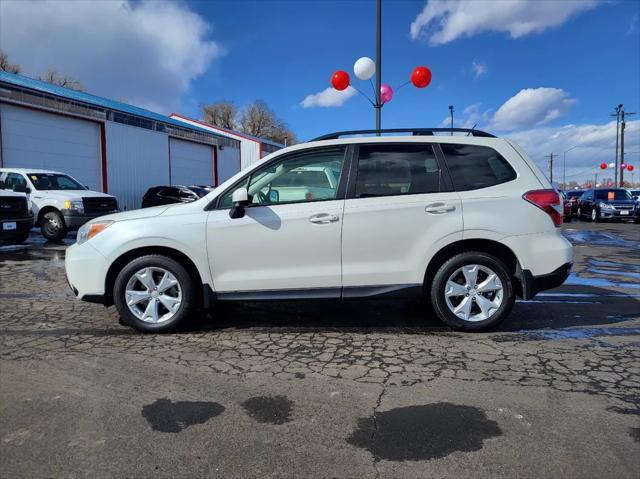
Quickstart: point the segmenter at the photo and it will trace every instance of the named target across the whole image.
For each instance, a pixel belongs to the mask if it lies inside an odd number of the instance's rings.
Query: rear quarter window
[[[512,181],[517,177],[516,172],[502,155],[492,148],[478,145],[446,144],[440,144],[456,191],[464,191],[480,189]]]

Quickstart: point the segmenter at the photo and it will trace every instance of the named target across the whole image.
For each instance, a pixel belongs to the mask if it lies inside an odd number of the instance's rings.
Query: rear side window
[[[507,182],[516,178],[516,173],[507,161],[496,151],[489,147],[473,145],[441,144],[447,166],[451,175],[456,191],[466,191],[484,188]]]
[[[441,172],[431,145],[361,145],[359,149],[355,197],[359,198],[384,196],[430,193],[439,192],[441,185]]]

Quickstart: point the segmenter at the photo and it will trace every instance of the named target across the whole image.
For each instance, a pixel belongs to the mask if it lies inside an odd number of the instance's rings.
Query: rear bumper
[[[552,272],[551,273],[537,276],[533,276],[530,270],[522,270],[520,277],[522,285],[522,297],[526,300],[532,299],[539,292],[558,287],[563,284],[569,275],[573,264],[570,262],[561,266]]]

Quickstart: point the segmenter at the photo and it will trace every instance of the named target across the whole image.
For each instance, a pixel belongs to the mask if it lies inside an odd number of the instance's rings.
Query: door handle
[[[432,214],[442,214],[453,211],[456,209],[455,205],[448,205],[444,203],[440,202],[438,203],[433,203],[425,207],[425,212]]]
[[[309,217],[309,221],[312,223],[317,224],[328,224],[333,222],[337,222],[340,218],[336,215],[330,215],[326,213],[320,213]]]

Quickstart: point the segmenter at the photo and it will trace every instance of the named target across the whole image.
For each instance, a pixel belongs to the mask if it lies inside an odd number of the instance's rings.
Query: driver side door
[[[222,194],[218,201],[216,209],[210,212],[207,222],[207,251],[216,294],[222,299],[251,299],[313,297],[340,297],[341,281],[341,236],[346,180],[344,173],[346,147],[340,146],[294,152],[272,161],[255,170]],[[242,218],[230,219],[231,195],[238,187],[246,187],[251,198]],[[327,168],[341,173],[335,182],[323,174]]]

